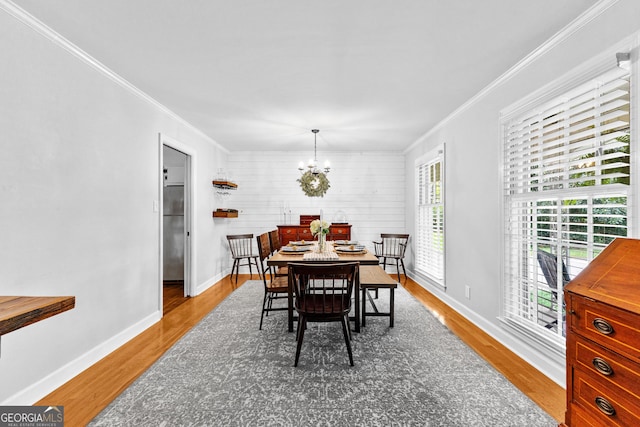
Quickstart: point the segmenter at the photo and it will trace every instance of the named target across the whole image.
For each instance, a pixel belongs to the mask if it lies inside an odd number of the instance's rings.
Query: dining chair
[[[269,242],[271,253],[275,253],[281,249],[282,245],[279,237],[279,233],[277,229],[268,232]]]
[[[548,313],[553,306],[558,303],[558,292],[563,292],[564,286],[571,280],[564,262],[562,260],[562,288],[558,290],[558,265],[556,255],[538,248],[537,255],[537,259],[540,267],[548,286],[551,290],[550,298],[538,293],[537,300],[538,321],[542,323],[548,329],[554,329],[557,325],[557,318],[555,318],[555,313]]]
[[[269,233],[264,233],[256,237],[257,244],[261,270],[264,287],[264,294],[259,330],[261,330],[264,316],[273,311],[280,311],[288,310],[288,305],[273,307],[273,301],[279,299],[288,299],[288,277],[284,276],[277,276],[272,273],[271,266],[265,267],[265,261],[271,254],[270,250]]]
[[[268,232],[269,242],[271,253],[274,254],[278,252],[281,249],[282,245],[279,237],[279,233],[277,229]],[[288,266],[282,266],[275,269],[275,276],[288,276]]]
[[[359,287],[359,263],[322,264],[289,263],[289,282],[293,287],[295,298],[294,307],[298,315],[297,346],[294,365],[297,367],[306,328],[308,322],[341,322],[343,334],[348,353],[350,365],[354,366],[351,344],[351,332],[349,326],[349,312],[351,308],[351,296],[354,289]]]
[[[231,280],[233,277],[234,268],[236,272],[236,284],[238,279],[239,269],[243,261],[247,263],[243,265],[248,265],[252,279],[252,263],[255,265],[259,275],[260,273],[257,260],[258,256],[253,250],[253,234],[243,234],[239,235],[226,235],[233,260],[231,275]]]
[[[406,270],[403,261],[409,238],[409,234],[387,234],[381,234],[381,241],[374,241],[374,252],[377,257],[382,260],[383,268],[386,270],[387,258],[395,260],[397,273],[399,282],[401,281],[400,274],[400,267],[401,265],[406,279]]]

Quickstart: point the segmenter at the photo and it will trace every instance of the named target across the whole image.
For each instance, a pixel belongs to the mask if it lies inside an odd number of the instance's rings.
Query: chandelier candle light
[[[303,175],[296,181],[300,183],[301,188],[306,195],[310,197],[323,197],[330,186],[327,176],[330,170],[330,166],[327,160],[322,171],[318,166],[317,155],[317,137],[318,129],[312,129],[314,136],[314,158],[310,159],[305,172],[305,167],[304,162],[300,162],[298,168],[298,169]]]

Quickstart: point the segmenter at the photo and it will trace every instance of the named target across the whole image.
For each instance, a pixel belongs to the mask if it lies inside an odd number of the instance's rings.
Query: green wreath
[[[314,174],[310,171],[307,171],[296,181],[299,182],[302,190],[307,196],[312,197],[323,197],[324,195],[330,187],[329,181],[325,173],[319,172],[321,173]]]

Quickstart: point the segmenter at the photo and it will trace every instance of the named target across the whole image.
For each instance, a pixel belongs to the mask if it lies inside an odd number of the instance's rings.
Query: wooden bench
[[[379,265],[360,265],[360,290],[362,291],[361,302],[361,325],[366,327],[366,316],[385,316],[390,318],[390,327],[394,327],[394,291],[397,286],[397,282],[390,277]],[[379,312],[373,300],[366,292],[370,289],[379,289],[386,288],[390,290],[390,301],[389,312]],[[366,309],[366,304],[368,296],[374,311],[368,312]]]

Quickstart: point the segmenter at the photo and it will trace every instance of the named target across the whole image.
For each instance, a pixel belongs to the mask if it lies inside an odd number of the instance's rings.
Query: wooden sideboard
[[[614,241],[564,288],[567,318],[567,407],[565,425],[572,427],[613,425],[618,426],[640,426],[640,240],[621,238]]]
[[[280,241],[282,245],[286,245],[291,241],[296,241],[305,240],[309,241],[314,240],[308,224],[303,225],[277,225]],[[327,240],[351,240],[351,224],[331,224],[329,233],[327,236]]]

